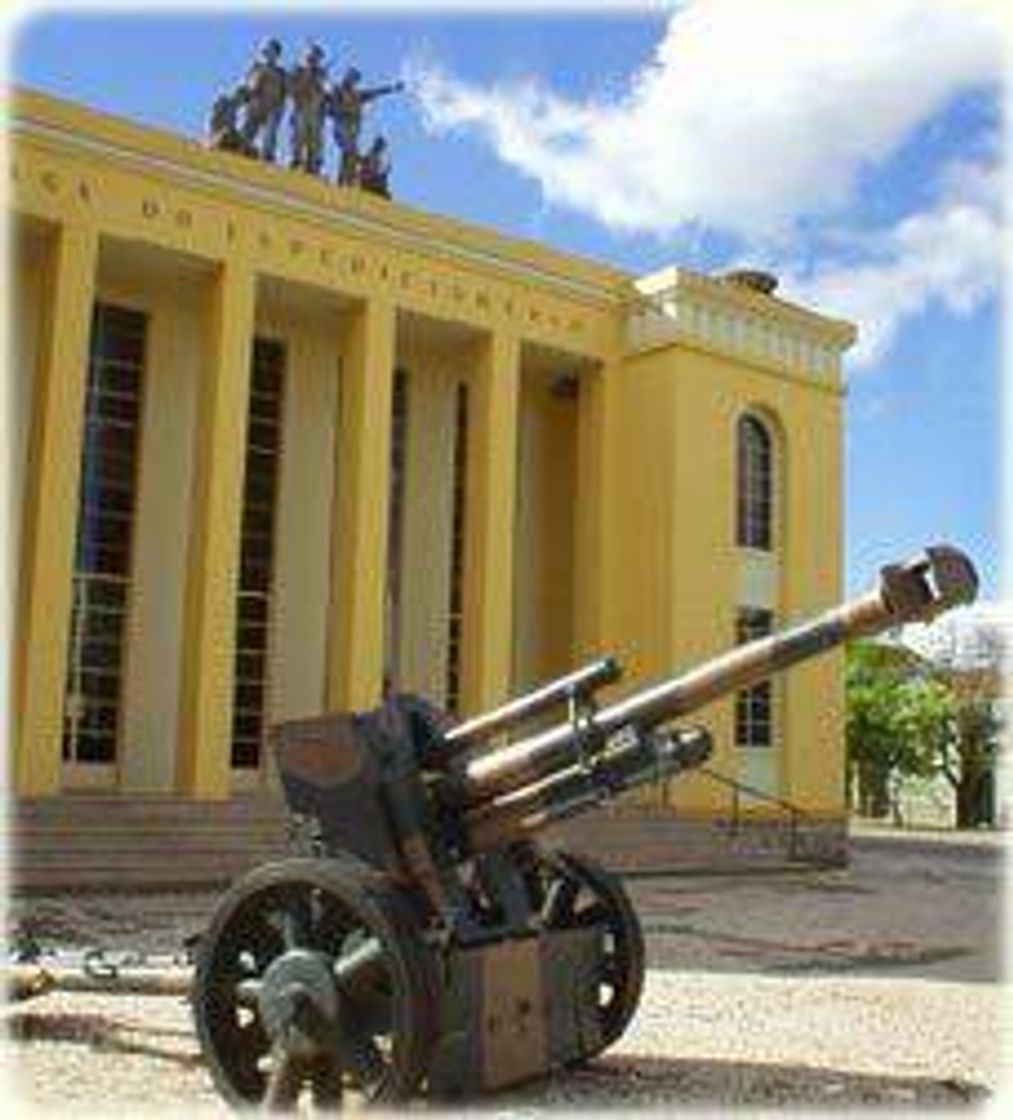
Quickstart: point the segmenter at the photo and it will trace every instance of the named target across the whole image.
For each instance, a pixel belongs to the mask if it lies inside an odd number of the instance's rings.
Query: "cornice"
[[[386,243],[554,289],[562,294],[601,304],[619,305],[628,300],[633,278],[618,270],[476,226],[413,209],[399,203],[365,197],[336,185],[230,153],[210,151],[186,138],[144,127],[32,91],[16,91],[9,101],[8,125],[12,134],[113,161],[137,171],[166,178],[186,186],[223,192],[251,204],[277,209],[364,236],[384,239]]]
[[[628,318],[627,346],[635,352],[675,343],[721,353],[779,372],[832,387],[839,385],[841,357],[857,336],[853,324],[826,317],[772,296],[756,292],[720,278],[709,277],[681,269],[669,269],[643,279]]]

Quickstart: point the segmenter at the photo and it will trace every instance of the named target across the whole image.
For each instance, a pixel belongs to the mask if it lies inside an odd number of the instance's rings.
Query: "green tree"
[[[953,713],[951,736],[937,753],[937,766],[954,790],[956,809],[956,826],[962,829],[993,822],[993,781],[999,742],[1000,726],[994,703],[997,692],[995,675],[987,669],[935,670],[941,687],[946,687],[952,697]]]
[[[957,828],[965,828],[994,822],[994,777],[1000,738],[1000,725],[996,704],[1002,693],[1006,634],[995,622],[979,621],[976,625],[960,624],[951,616],[935,624],[928,674],[952,695],[953,715],[949,740],[937,751],[937,771],[945,777],[954,790]]]
[[[856,793],[860,812],[866,816],[883,817],[896,808],[891,795],[893,780],[897,775],[923,775],[931,772],[930,756],[922,733],[932,724],[931,713],[939,698],[935,693],[923,698],[913,679],[914,658],[904,647],[862,642],[848,646],[846,668],[846,713],[845,728],[850,788]]]
[[[846,678],[846,731],[849,789],[856,793],[860,812],[871,817],[899,816],[896,789],[903,778],[942,775],[953,789],[956,807],[955,823],[958,828],[972,827],[992,820],[992,789],[1000,729],[994,702],[999,693],[1002,647],[998,640],[979,638],[977,659],[971,664],[961,659],[954,637],[952,645],[938,644],[932,659],[922,659],[904,647],[873,643],[856,643],[848,648]]]

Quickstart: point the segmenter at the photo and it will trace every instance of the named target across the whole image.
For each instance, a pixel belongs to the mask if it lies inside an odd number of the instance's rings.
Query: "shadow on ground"
[[[860,1074],[843,1070],[715,1060],[673,1059],[626,1054],[608,1056],[593,1063],[492,1098],[490,1104],[572,1105],[598,1108],[694,1104],[702,1107],[798,1104],[832,1107],[868,1105],[951,1107],[982,1102],[990,1092],[985,1086],[961,1081]]]
[[[952,1106],[982,1102],[990,1092],[985,1086],[957,1080],[861,1074],[849,1071],[792,1065],[671,1058],[620,1053],[468,1103],[484,1109],[522,1106],[584,1106],[595,1109],[682,1105],[716,1106],[801,1104],[834,1107],[877,1104],[897,1107]],[[180,1029],[153,1029],[124,1018],[95,1014],[43,1014],[27,1011],[10,1015],[7,1020],[8,1036],[16,1043],[58,1043],[79,1045],[101,1053],[142,1055],[159,1063],[195,1070],[203,1064],[191,1032]],[[455,1104],[454,1115],[463,1111]]]
[[[202,1065],[202,1060],[192,1031],[179,1028],[154,1027],[118,1017],[94,1013],[52,1013],[29,1011],[17,1011],[7,1016],[4,1025],[8,1036],[13,1042],[32,1043],[45,1042],[74,1044],[109,1054],[136,1054],[190,1068]]]

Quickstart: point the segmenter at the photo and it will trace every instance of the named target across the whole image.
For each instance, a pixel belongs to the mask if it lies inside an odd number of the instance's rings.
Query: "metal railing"
[[[787,814],[789,831],[788,858],[792,860],[798,859],[799,847],[799,824],[809,818],[809,814],[804,810],[790,801],[706,767],[700,767],[697,772],[731,789],[731,819],[730,830],[732,836],[737,836],[741,830],[742,815],[741,806],[743,794],[747,794],[754,799],[775,805]]]

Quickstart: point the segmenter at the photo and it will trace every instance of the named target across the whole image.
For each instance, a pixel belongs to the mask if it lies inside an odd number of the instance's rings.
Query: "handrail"
[[[790,830],[789,835],[789,859],[795,859],[797,854],[798,823],[802,819],[811,816],[808,812],[790,801],[706,767],[699,767],[697,772],[732,789],[732,832],[737,835],[740,825],[740,800],[742,792],[746,792],[758,800],[774,804],[788,813]]]

